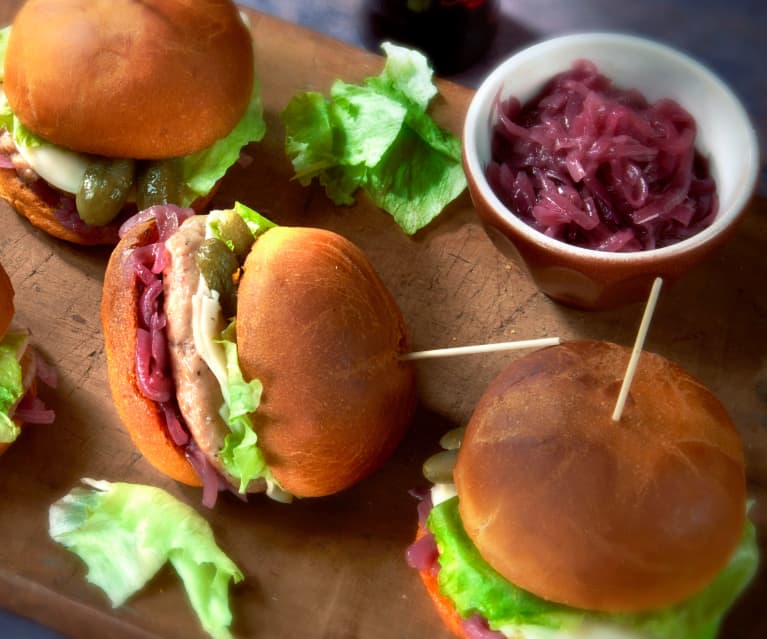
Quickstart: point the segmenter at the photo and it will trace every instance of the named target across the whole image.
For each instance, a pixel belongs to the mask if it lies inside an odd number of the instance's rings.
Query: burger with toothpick
[[[569,341],[525,355],[500,372],[481,398],[465,430],[442,438],[445,450],[426,461],[424,472],[434,485],[421,501],[417,540],[407,551],[445,622],[457,636],[472,639],[714,639],[727,612],[756,571],[758,556],[754,526],[748,521],[743,449],[736,428],[721,403],[704,385],[674,363],[649,352],[640,353],[622,412],[614,419],[616,403],[632,350],[606,341]]]

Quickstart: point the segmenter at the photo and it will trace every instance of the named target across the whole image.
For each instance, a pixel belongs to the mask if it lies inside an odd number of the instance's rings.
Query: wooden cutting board
[[[99,319],[102,280],[109,250],[82,248],[57,241],[36,230],[4,203],[0,204],[0,258],[16,287],[17,323],[31,328],[35,343],[58,370],[60,386],[44,396],[58,414],[54,425],[29,427],[0,461],[0,605],[77,638],[203,637],[176,577],[169,568],[124,606],[113,611],[102,593],[85,581],[82,563],[48,538],[47,507],[85,477],[159,485],[194,507],[210,521],[221,547],[239,564],[247,578],[232,594],[237,636],[276,639],[445,639],[447,635],[403,555],[415,531],[416,503],[407,491],[424,483],[419,468],[445,430],[465,423],[488,382],[518,354],[483,355],[418,363],[420,406],[405,441],[383,469],[354,488],[336,496],[281,505],[258,496],[245,503],[223,496],[213,511],[200,506],[200,493],[163,478],[137,454],[111,406]],[[292,180],[292,169],[283,151],[284,133],[278,115],[293,95],[308,88],[326,92],[336,77],[352,82],[380,72],[382,58],[250,10],[268,128],[265,140],[252,146],[224,181],[213,203],[219,209],[240,200],[281,224],[326,227],[349,237],[365,251],[402,307],[416,349],[558,335],[563,338],[590,337],[631,344],[642,312],[641,304],[599,314],[574,311],[554,303],[540,293],[517,264],[507,260],[492,247],[465,193],[434,223],[414,237],[406,237],[385,214],[362,199],[354,207],[336,208],[319,188],[304,188]],[[733,241],[719,255],[662,295],[646,347],[673,359],[702,379],[723,401],[737,422],[745,444],[750,485],[763,553],[767,546],[767,271],[767,205],[757,199]],[[731,614],[722,636],[755,639],[767,636],[763,604],[767,589],[765,571]],[[458,133],[472,92],[444,82],[432,112],[440,123]],[[0,22],[9,22],[19,2],[2,3]]]

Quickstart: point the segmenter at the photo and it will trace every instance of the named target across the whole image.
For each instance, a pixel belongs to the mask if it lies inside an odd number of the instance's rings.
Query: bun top
[[[399,361],[399,355],[409,350],[409,341],[400,309],[362,251],[340,235],[320,229],[276,227],[259,237],[246,261],[238,292],[237,339],[240,365],[246,379],[258,378],[264,386],[260,406],[252,417],[267,464],[284,489],[299,497],[330,495],[348,487],[377,469],[401,440],[415,407],[415,382],[413,365]]]
[[[14,314],[14,307],[13,303],[14,291],[10,280],[4,268],[0,264],[0,341],[5,336]]]
[[[577,341],[538,351],[514,362],[489,385],[469,422],[454,472],[464,527],[484,558],[509,581],[543,598],[576,607],[615,612],[645,610],[670,605],[699,591],[728,561],[743,532],[745,513],[745,477],[743,453],[736,429],[719,401],[700,383],[682,369],[656,354],[642,353],[621,420],[613,423],[611,416],[630,355],[630,349],[606,342]]]
[[[54,143],[79,151],[113,157],[140,159],[181,156],[204,148],[230,132],[243,115],[249,101],[253,82],[253,48],[250,34],[235,5],[228,0],[27,0],[15,18],[6,53],[4,88],[13,111],[28,129]]]

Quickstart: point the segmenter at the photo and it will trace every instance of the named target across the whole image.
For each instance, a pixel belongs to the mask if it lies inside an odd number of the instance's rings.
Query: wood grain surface
[[[109,250],[76,247],[43,235],[4,203],[0,204],[0,258],[16,288],[17,323],[31,328],[34,342],[59,371],[59,387],[43,395],[58,413],[54,425],[29,427],[0,461],[0,605],[77,638],[204,637],[173,572],[167,569],[124,606],[113,610],[102,593],[85,581],[82,562],[49,539],[47,532],[48,507],[85,477],[159,485],[193,506],[210,521],[220,545],[244,570],[246,581],[232,591],[237,636],[276,639],[446,639],[447,635],[403,555],[416,527],[415,501],[407,491],[424,483],[419,468],[443,432],[466,421],[488,382],[518,354],[483,355],[418,363],[419,409],[403,444],[383,469],[354,488],[330,498],[301,501],[287,506],[257,496],[246,503],[223,496],[213,511],[200,506],[200,493],[164,479],[137,454],[117,417],[109,395],[99,317],[101,287]],[[434,223],[413,237],[405,236],[387,216],[362,198],[355,207],[335,208],[318,187],[301,188],[283,151],[284,133],[278,114],[296,92],[309,89],[327,91],[335,77],[354,82],[380,71],[381,58],[268,16],[249,10],[269,131],[262,142],[252,145],[224,181],[212,205],[220,209],[240,200],[281,224],[326,227],[347,236],[365,251],[401,306],[416,349],[548,336],[598,338],[631,345],[641,314],[641,304],[599,313],[576,312],[552,302],[538,291],[519,266],[496,251],[479,222],[465,193]],[[678,362],[700,378],[721,398],[739,427],[745,446],[750,491],[756,502],[752,509],[764,553],[767,541],[767,201],[755,199],[734,240],[713,259],[662,294],[646,347]],[[754,639],[767,637],[765,570],[731,613],[721,636]],[[438,121],[458,134],[471,92],[457,85],[443,82],[433,112]],[[9,23],[18,1],[0,5],[0,23]]]

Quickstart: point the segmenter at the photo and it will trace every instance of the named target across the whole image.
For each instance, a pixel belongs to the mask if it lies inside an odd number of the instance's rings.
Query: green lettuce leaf
[[[286,152],[291,157],[296,177],[303,186],[307,186],[313,178],[337,163],[334,149],[333,132],[330,117],[329,104],[320,92],[305,92],[292,98],[281,115],[286,127]]]
[[[463,529],[458,509],[458,498],[453,498],[433,508],[428,520],[428,527],[434,533],[440,552],[439,586],[442,592],[452,600],[463,618],[478,613],[485,617],[493,630],[506,627],[525,626],[553,629],[575,628],[584,623],[595,623],[619,626],[653,639],[714,639],[724,615],[754,576],[758,563],[758,550],[754,525],[746,517],[742,539],[729,563],[703,591],[676,605],[655,611],[630,614],[608,614],[576,609],[544,600],[510,583],[485,562]]]
[[[438,91],[433,81],[433,72],[426,57],[422,55],[414,55],[410,49],[394,45],[385,41],[381,46],[387,56],[385,65],[381,74],[366,81],[368,85],[382,92],[392,94],[398,94],[415,103],[422,111],[426,111],[431,99],[437,95]]]
[[[222,241],[228,246],[230,250],[234,250],[233,242],[222,235],[221,226],[221,216],[231,211],[236,212],[245,223],[255,239],[262,233],[276,225],[270,220],[254,210],[239,202],[235,202],[233,208],[228,210],[216,210],[208,214],[206,223],[213,237]]]
[[[35,147],[50,143],[29,131],[12,112],[10,105],[4,92],[0,92],[0,129],[6,129],[11,135],[17,145],[24,145],[28,147]]]
[[[232,616],[228,599],[229,583],[243,580],[243,575],[234,563],[216,544],[210,525],[194,510],[157,487],[102,481],[84,480],[93,490],[78,487],[51,506],[49,513],[49,532],[52,538],[80,557],[88,567],[87,579],[106,593],[113,606],[119,606],[140,589],[169,561],[181,578],[192,606],[206,632],[216,639],[229,639]]]
[[[13,134],[14,116],[10,108],[10,106],[4,93],[0,94],[0,129],[6,129],[9,133]]]
[[[445,205],[459,195],[464,189],[464,173],[460,161],[434,149],[411,128],[404,126],[397,141],[377,166],[368,172],[367,189],[370,198],[378,206],[388,211],[407,234],[413,234],[436,217],[443,209]]]
[[[262,452],[257,445],[257,437],[249,415],[257,410],[260,403],[262,383],[257,378],[246,383],[240,369],[237,355],[236,334],[236,321],[232,321],[221,335],[220,342],[224,348],[226,359],[226,384],[221,388],[224,399],[224,403],[220,411],[221,416],[231,431],[226,435],[223,448],[219,451],[219,457],[228,473],[240,479],[240,492],[245,492],[248,484],[251,480],[266,476],[268,471]]]
[[[417,51],[384,42],[383,47],[387,57],[384,68],[378,76],[367,78],[363,85],[354,85],[338,80],[333,84],[328,99],[316,92],[301,93],[293,98],[281,114],[286,131],[285,149],[292,162],[296,178],[306,187],[315,177],[325,189],[327,196],[337,205],[352,205],[358,188],[364,190],[375,204],[390,213],[406,233],[413,234],[430,222],[467,187],[462,166],[460,141],[448,131],[439,127],[425,111],[437,92],[432,71],[425,57]]]
[[[10,412],[24,394],[22,366],[19,361],[21,354],[27,345],[28,333],[20,331],[8,331],[0,343],[0,443],[11,443],[18,437],[20,430],[10,417]]]
[[[407,116],[407,108],[402,102],[369,88],[345,83],[337,79],[331,89],[331,121],[339,135],[339,141],[336,146],[337,163],[348,166],[362,164],[368,167],[375,167],[397,138]]]
[[[271,228],[276,227],[276,224],[264,216],[240,202],[235,202],[233,209],[245,222],[254,237],[258,237],[262,233]]]
[[[229,431],[224,438],[224,444],[217,454],[228,474],[240,480],[239,491],[244,493],[251,481],[262,477],[267,482],[267,494],[272,498],[285,503],[293,498],[281,488],[266,464],[262,451],[258,446],[258,438],[250,417],[259,407],[262,390],[262,383],[257,379],[246,382],[239,365],[236,341],[236,320],[232,320],[219,334],[216,330],[205,330],[207,361],[219,384],[223,401],[219,413]],[[264,216],[237,201],[233,209],[244,221],[255,238],[276,225]],[[221,217],[230,211],[215,211],[207,216],[208,232],[219,239],[227,240],[221,236],[220,223]],[[223,325],[220,306],[215,302],[216,311],[211,311],[218,315],[213,325],[217,327]]]
[[[8,41],[9,35],[10,37],[11,26],[9,25],[4,28],[0,30],[0,82],[4,82],[4,64]]]
[[[187,191],[180,205],[189,206],[197,197],[206,195],[238,159],[241,149],[248,144],[262,139],[266,130],[260,93],[260,84],[254,80],[250,101],[245,113],[233,130],[225,137],[218,140],[209,147],[183,158],[183,173]]]
[[[44,139],[32,132],[24,126],[14,113],[12,121],[12,128],[9,129],[16,144],[32,148],[50,144]]]

